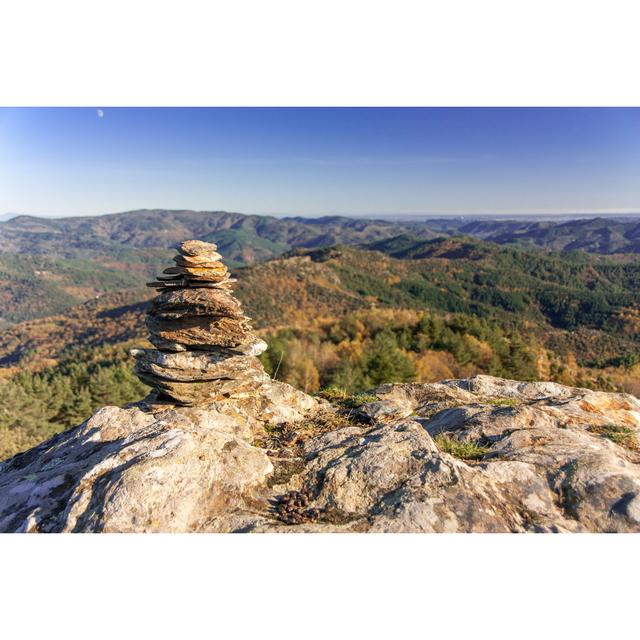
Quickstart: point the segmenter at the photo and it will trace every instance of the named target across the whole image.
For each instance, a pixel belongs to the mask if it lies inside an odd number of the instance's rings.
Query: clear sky
[[[103,213],[148,208],[223,210],[257,213],[302,215],[345,214],[349,215],[469,213],[591,213],[640,211],[640,109],[398,108],[0,108],[0,214],[71,215]]]

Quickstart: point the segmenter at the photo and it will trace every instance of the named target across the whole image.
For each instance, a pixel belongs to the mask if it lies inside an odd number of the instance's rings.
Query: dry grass
[[[283,423],[276,425],[267,423],[263,428],[265,432],[254,440],[254,445],[266,449],[273,449],[294,448],[301,445],[305,441],[313,437],[335,430],[356,425],[356,421],[349,415],[339,411],[328,409],[319,411],[307,419],[294,423]]]
[[[374,394],[363,393],[351,394],[342,389],[331,387],[318,392],[318,396],[342,407],[348,409],[356,408],[368,403],[377,401],[378,397]]]

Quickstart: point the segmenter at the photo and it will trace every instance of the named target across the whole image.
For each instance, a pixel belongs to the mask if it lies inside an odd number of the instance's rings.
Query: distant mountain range
[[[640,252],[640,217],[590,218],[560,221],[490,218],[427,218],[423,220],[382,220],[333,216],[314,218],[295,217],[281,218],[215,211],[208,212],[153,210],[141,210],[91,217],[45,218],[18,216],[0,223],[0,252],[43,254],[60,257],[78,257],[78,252],[108,253],[125,248],[168,249],[186,237],[195,237],[216,242],[226,257],[236,263],[248,264],[283,253],[294,247],[314,248],[339,244],[359,244],[409,234],[425,240],[439,236],[467,235],[501,244],[510,243],[532,244],[549,250],[562,251],[580,250],[603,254]]]
[[[392,221],[333,216],[318,218],[281,218],[224,212],[141,210],[93,217],[45,218],[18,216],[0,223],[0,329],[20,321],[52,315],[103,293],[139,287],[147,278],[156,274],[172,255],[172,248],[185,238],[198,238],[217,243],[228,264],[235,268],[264,261],[297,249],[316,249],[337,245],[360,245],[399,257],[421,258],[424,251],[433,251],[435,246],[413,244],[444,237],[465,237],[470,241],[474,238],[501,244],[527,245],[554,252],[579,250],[601,254],[640,254],[640,218],[593,218],[568,221],[450,218]]]
[[[582,250],[587,252],[604,254],[627,253],[640,253],[640,218],[591,218],[571,220],[563,222],[503,220],[477,220],[456,225],[447,229],[451,233],[468,235],[501,244],[516,243],[534,245],[547,250],[560,251]]]
[[[353,219],[344,217],[304,218],[280,218],[223,212],[142,210],[130,212],[91,217],[76,217],[53,219],[19,216],[0,224],[0,252],[41,254],[60,257],[78,257],[89,252],[95,254],[107,254],[125,249],[167,249],[175,246],[185,238],[197,238],[216,242],[226,259],[236,263],[248,264],[281,254],[293,247],[314,248],[338,243],[353,244],[391,237],[408,231],[409,226],[386,221]],[[430,237],[434,236],[425,227],[425,233]]]

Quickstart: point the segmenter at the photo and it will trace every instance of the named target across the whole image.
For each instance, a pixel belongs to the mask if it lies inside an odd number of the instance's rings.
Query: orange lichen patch
[[[616,400],[619,407],[625,400],[613,397],[610,402],[597,406],[583,399],[571,406],[572,403],[557,406],[541,406],[541,410],[558,419],[558,427],[563,428],[572,426],[584,429],[596,428],[605,425],[615,424],[640,430],[640,415],[637,411],[614,408],[606,408],[608,404],[616,406]]]
[[[593,413],[601,412],[620,411],[632,411],[634,406],[626,399],[622,397],[610,396],[603,396],[598,398],[597,405],[585,399],[580,401],[579,405],[582,410]]]
[[[582,400],[579,404],[579,405],[581,409],[590,413],[595,413],[600,412],[600,408],[585,400]]]
[[[634,416],[632,412],[618,411],[612,411],[607,413],[607,417],[613,422],[620,425],[629,426],[637,429],[640,427],[638,418]]]

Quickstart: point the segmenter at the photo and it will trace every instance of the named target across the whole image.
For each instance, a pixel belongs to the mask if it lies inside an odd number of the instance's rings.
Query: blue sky
[[[216,210],[295,215],[351,214],[356,215],[491,213],[591,213],[640,211],[640,109],[530,108],[104,108],[0,108],[0,215],[6,212],[42,215],[86,215],[146,208]]]

